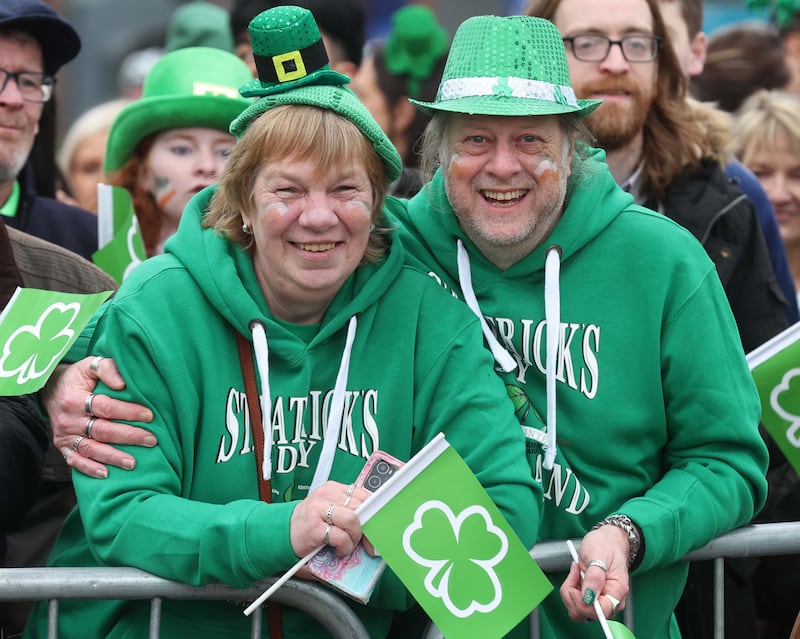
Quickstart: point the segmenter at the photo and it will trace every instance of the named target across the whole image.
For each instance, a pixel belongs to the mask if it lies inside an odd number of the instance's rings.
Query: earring
[[[375,229],[375,224],[370,224],[369,228],[369,232],[372,233]]]
[[[242,227],[242,232],[246,235],[251,235],[252,231],[249,225],[243,222]]]

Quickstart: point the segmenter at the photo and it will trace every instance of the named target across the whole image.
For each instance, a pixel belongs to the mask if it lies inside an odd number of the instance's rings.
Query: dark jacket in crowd
[[[718,163],[707,160],[698,171],[685,171],[670,184],[665,200],[658,209],[693,233],[702,244],[715,264],[736,320],[745,352],[749,352],[789,326],[787,301],[773,271],[762,231],[750,200],[725,174]],[[771,558],[734,558],[725,560],[725,636],[729,639],[751,639],[756,636],[756,604],[760,588],[771,590],[773,600],[775,593],[797,593],[800,571],[782,556]],[[684,593],[675,611],[683,639],[711,639],[714,635],[713,608],[714,570],[712,561],[692,562]],[[800,517],[800,494],[786,495],[786,486],[798,487],[798,478],[786,459],[762,428],[762,434],[770,450],[770,469],[767,475],[770,499],[753,521],[759,523],[791,520]],[[790,626],[796,612],[796,598],[782,609],[775,600],[775,620]],[[774,568],[778,563],[783,566],[782,574],[776,576]],[[784,495],[782,500],[775,499],[776,494]],[[794,516],[782,519],[789,512]],[[768,573],[772,581],[763,577]]]
[[[84,209],[62,203],[56,200],[38,195],[34,190],[32,170],[27,164],[18,178],[21,186],[20,200],[16,216],[5,218],[5,224],[63,247],[80,255],[90,261],[94,252],[98,249],[97,217]]]

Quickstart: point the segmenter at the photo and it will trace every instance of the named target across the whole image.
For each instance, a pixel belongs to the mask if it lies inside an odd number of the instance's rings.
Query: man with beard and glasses
[[[423,142],[423,175],[431,180],[411,200],[387,199],[386,211],[411,265],[423,270],[479,315],[485,339],[523,428],[531,474],[546,490],[539,538],[545,540],[581,539],[579,562],[550,580],[563,585],[539,607],[543,638],[595,639],[600,633],[594,603],[609,617],[623,609],[631,582],[635,595],[633,631],[642,639],[679,637],[673,611],[686,577],[685,553],[748,521],[765,500],[767,452],[758,432],[759,399],[738,338],[736,325],[714,266],[696,239],[668,218],[640,206],[615,183],[601,152],[588,146],[584,121],[600,102],[575,98],[563,42],[552,22],[529,17],[476,16],[468,19],[456,31],[435,101],[414,103],[431,117]],[[100,473],[104,463],[133,462],[131,446],[121,451],[106,443],[146,444],[145,433],[121,422],[138,408],[94,391],[98,376],[118,386],[122,381],[110,358],[92,368],[87,357],[58,376],[45,398],[59,445],[68,446],[87,428],[86,405],[103,418],[93,421],[97,439],[69,458],[72,468],[84,473]]]
[[[97,219],[89,212],[37,194],[34,187],[34,178],[29,156],[38,132],[44,104],[53,97],[57,71],[78,54],[81,44],[78,34],[68,22],[41,0],[4,0],[0,5],[0,213],[7,225],[52,242],[77,253],[89,260],[97,248]]]
[[[635,197],[636,202],[663,213],[692,232],[703,245],[716,266],[737,323],[742,345],[747,353],[787,327],[786,300],[776,280],[753,206],[746,196],[726,178],[706,129],[698,122],[687,100],[687,80],[676,58],[656,0],[530,0],[525,13],[552,21],[561,33],[566,46],[571,78],[578,98],[601,98],[605,102],[585,120],[599,147],[605,149],[607,162],[616,182]]]

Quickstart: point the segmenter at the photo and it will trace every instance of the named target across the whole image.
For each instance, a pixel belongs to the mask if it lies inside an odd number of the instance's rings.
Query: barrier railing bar
[[[135,568],[119,567],[102,567],[98,568],[0,568],[0,601],[32,601],[44,599],[51,599],[48,615],[48,639],[56,639],[57,599],[153,599],[157,597],[169,599],[222,600],[249,603],[256,599],[276,579],[265,580],[245,589],[238,589],[218,584],[198,587],[167,580]],[[334,639],[369,639],[369,634],[361,621],[347,604],[335,594],[317,584],[300,580],[290,580],[272,596],[271,600],[301,610],[315,619],[330,632]],[[251,623],[263,624],[259,609],[251,618]]]
[[[245,589],[238,589],[218,584],[198,587],[167,580],[134,568],[105,567],[101,568],[0,568],[0,601],[28,601],[48,599],[48,639],[56,639],[58,608],[58,599],[151,599],[151,637],[157,637],[162,599],[226,600],[247,603],[257,598],[275,579],[265,580]],[[715,638],[724,638],[724,558],[800,554],[800,522],[749,525],[723,535],[685,556],[684,560],[714,560],[715,591],[714,598]],[[290,580],[272,596],[274,601],[302,610],[317,620],[337,639],[369,639],[362,623],[338,596],[316,584],[299,580]],[[567,571],[571,560],[564,541],[539,542],[530,552],[544,572]],[[260,608],[252,617],[252,637],[260,637],[263,613]],[[625,611],[625,623],[631,628],[633,602],[630,594]],[[530,636],[538,638],[538,614],[535,610],[531,617],[535,625]],[[442,636],[429,633],[425,637]]]

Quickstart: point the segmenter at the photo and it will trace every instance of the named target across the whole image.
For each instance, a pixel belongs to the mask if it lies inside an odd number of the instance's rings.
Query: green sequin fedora
[[[602,100],[578,100],[572,87],[564,45],[559,31],[549,20],[526,16],[477,16],[464,20],[455,33],[436,98],[433,102],[410,100],[419,108],[430,115],[438,111],[485,115],[514,116],[552,115],[574,113],[581,117],[589,114],[601,104]]]

